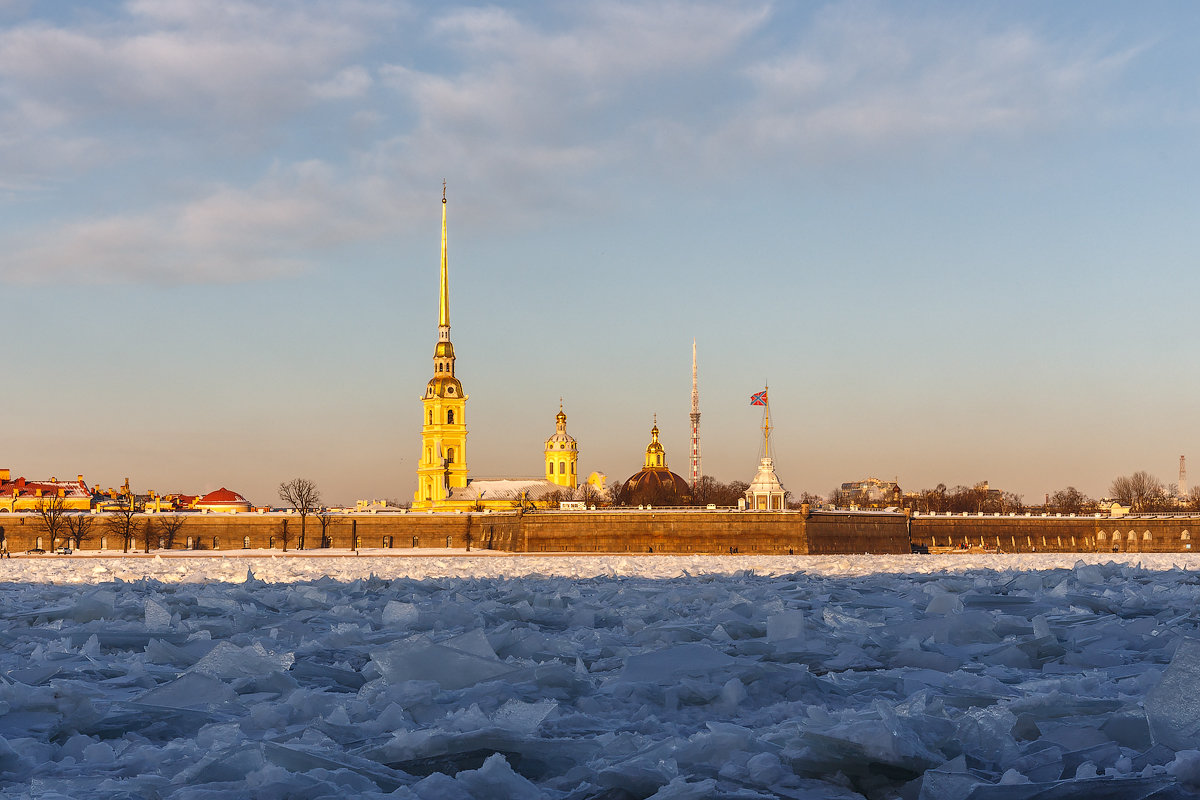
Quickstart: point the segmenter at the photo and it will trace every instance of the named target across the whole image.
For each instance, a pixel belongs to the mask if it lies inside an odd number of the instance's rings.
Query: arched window
[[[431,408],[428,413],[428,423],[432,425],[432,421],[433,413]]]
[[[558,466],[559,470],[559,474],[561,475],[565,474],[565,462],[559,460]]]
[[[662,455],[660,454],[656,456],[657,467],[662,465]]]
[[[1103,530],[1097,532],[1097,541],[1106,541],[1106,534]]]
[[[447,410],[447,424],[454,424],[454,413],[453,409]]]
[[[573,476],[574,475],[576,471],[576,466],[574,462],[572,462],[570,466],[570,472]]]
[[[1151,541],[1153,537],[1150,531],[1146,530],[1143,534],[1142,539],[1145,541]]]
[[[1130,541],[1136,541],[1136,533],[1132,530],[1128,532],[1127,539]]]
[[[1181,540],[1190,540],[1190,534],[1187,530],[1183,530],[1180,535]]]
[[[447,462],[454,463],[454,448],[447,448],[446,453]]]

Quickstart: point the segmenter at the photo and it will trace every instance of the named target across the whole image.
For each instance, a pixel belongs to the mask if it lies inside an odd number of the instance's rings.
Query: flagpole
[[[764,458],[770,458],[769,443],[769,435],[770,431],[769,416],[769,396],[766,385],[764,388],[764,423],[763,427],[764,433]]]

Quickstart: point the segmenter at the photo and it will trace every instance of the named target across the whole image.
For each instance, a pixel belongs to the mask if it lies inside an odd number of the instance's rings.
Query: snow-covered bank
[[[1194,556],[1075,555],[858,557],[482,556],[308,558],[259,556],[0,560],[0,796],[225,798],[244,797],[563,798],[955,798],[1188,797],[1200,782],[1200,617],[1200,573]]]

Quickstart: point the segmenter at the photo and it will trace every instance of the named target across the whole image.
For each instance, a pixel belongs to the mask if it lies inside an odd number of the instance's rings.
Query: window
[[[1136,539],[1136,533],[1132,530],[1128,532],[1127,539],[1130,541],[1135,541]]]
[[[1190,539],[1190,534],[1187,530],[1183,530],[1180,535],[1181,540],[1185,540],[1185,541]]]
[[[213,537],[212,544],[212,548],[215,550],[219,549],[220,545],[219,541],[219,537]]]
[[[412,547],[414,548],[418,548],[419,546],[419,537],[413,535],[412,540]]]
[[[1097,541],[1105,541],[1106,539],[1106,535],[1104,531],[1099,531],[1097,534]]]
[[[446,453],[447,453],[446,457],[448,463],[454,463],[454,448],[447,448]]]
[[[454,392],[454,388],[453,386],[449,386],[448,388],[447,386],[447,394],[452,395],[456,392]]]
[[[454,424],[454,412],[452,409],[447,411],[447,424]]]
[[[565,462],[561,461],[559,461],[559,474],[561,475],[565,474]]]
[[[452,536],[447,536],[446,539],[446,547],[451,549],[452,545]]]
[[[431,408],[428,413],[428,424],[432,424],[432,422],[433,412]]]
[[[250,549],[251,545],[250,537],[247,536],[243,538],[243,549]]]
[[[1152,535],[1150,531],[1146,530],[1143,534],[1142,539],[1145,541],[1152,541]]]
[[[576,466],[574,462],[572,462],[570,466],[570,472],[573,476],[574,475],[576,471]]]

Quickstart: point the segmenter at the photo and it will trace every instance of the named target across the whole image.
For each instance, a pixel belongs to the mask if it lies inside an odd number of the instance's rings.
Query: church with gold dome
[[[689,502],[691,493],[689,485],[685,479],[670,470],[667,461],[665,450],[659,439],[659,429],[656,416],[651,431],[651,439],[646,449],[643,468],[625,481],[620,494],[620,500],[627,505],[682,505]]]
[[[446,196],[443,188],[441,255],[438,333],[433,358],[433,376],[428,382],[423,396],[421,448],[417,472],[417,487],[412,505],[414,511],[434,511],[506,510],[521,506],[532,507],[548,505],[572,494],[578,487],[578,443],[566,430],[567,417],[561,403],[555,422],[555,431],[545,442],[545,477],[538,479],[474,479],[469,476],[467,453],[467,394],[455,373],[455,352],[450,337]]]

